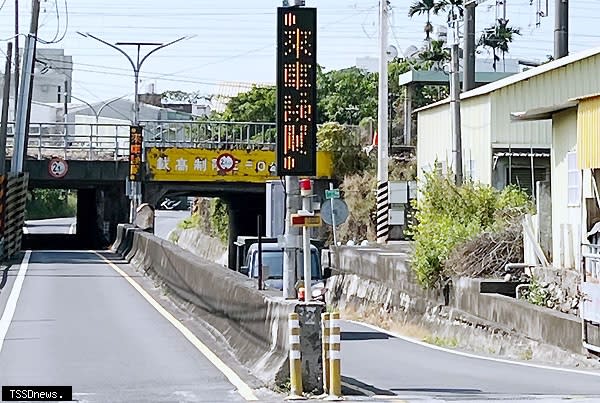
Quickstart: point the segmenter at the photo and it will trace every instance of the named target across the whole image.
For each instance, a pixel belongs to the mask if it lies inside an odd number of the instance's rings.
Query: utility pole
[[[15,0],[15,39],[14,58],[15,62],[14,83],[14,119],[16,123],[17,117],[17,102],[19,90],[20,59],[19,38],[19,0]]]
[[[23,171],[23,167],[27,152],[28,134],[28,130],[34,73],[35,63],[35,55],[40,6],[39,0],[32,0],[32,18],[30,28],[30,32],[26,38],[23,67],[23,76],[20,85],[19,98],[17,104],[17,116],[15,124],[15,143],[11,165],[11,173],[18,173]]]
[[[12,44],[10,41],[7,45],[7,56],[4,77],[4,86],[2,104],[2,108],[0,120],[0,175],[5,175],[6,171],[6,150],[7,130],[9,109],[10,93],[12,53]]]
[[[292,214],[296,214],[301,207],[301,202],[299,180],[298,176],[291,176],[287,175],[285,179],[286,205],[285,224],[285,237],[284,241],[285,245],[283,259],[283,295],[285,299],[295,299],[297,295],[295,287],[296,279],[299,278],[298,273],[299,264],[298,263],[299,251],[301,240],[300,229],[292,225],[291,220]],[[283,7],[297,6],[299,7],[304,6],[304,0],[298,0],[291,1],[282,0]]]
[[[452,128],[453,148],[453,167],[455,174],[455,181],[456,185],[461,185],[463,181],[462,164],[462,149],[461,126],[460,94],[459,57],[459,17],[453,8],[450,13],[449,21],[454,32],[453,39],[451,46],[450,92],[450,103]]]
[[[119,42],[112,44],[89,33],[85,33],[77,32],[82,36],[93,39],[116,50],[126,57],[130,63],[134,74],[134,113],[133,126],[139,126],[139,74],[142,66],[148,57],[159,50],[174,44],[188,38],[187,36],[181,37],[165,44],[161,43],[147,42]],[[130,222],[133,223],[138,206],[142,203],[142,185],[140,181],[132,183],[133,190],[131,198]],[[137,50],[136,62],[122,49],[118,46],[135,46]],[[152,46],[153,49],[140,59],[142,46]],[[142,163],[145,163],[145,149],[144,142],[142,142]]]
[[[463,91],[467,91],[475,88],[475,64],[476,66],[475,39],[476,13],[476,2],[465,3],[465,43],[464,52],[465,56],[463,78]]]
[[[567,56],[569,52],[568,49],[568,30],[569,24],[568,20],[569,14],[569,7],[568,0],[555,0],[555,19],[554,42],[554,58],[557,59]]]
[[[65,134],[65,140],[68,144],[68,138],[69,132],[67,122],[68,124],[68,98],[69,94],[68,87],[68,82],[66,79],[64,82],[64,86],[63,107],[63,118]]]
[[[388,119],[388,62],[387,58],[388,38],[388,0],[380,0],[380,14],[379,21],[380,25],[379,42],[379,83],[378,106],[378,131],[377,135],[378,147],[377,186],[376,209],[376,231],[378,244],[386,244],[388,239],[389,229],[388,175],[388,127],[387,123]]]

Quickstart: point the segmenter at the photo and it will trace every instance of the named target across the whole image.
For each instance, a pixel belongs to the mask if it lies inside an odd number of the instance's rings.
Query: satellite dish
[[[417,47],[413,45],[410,45],[404,52],[404,54],[405,58],[410,59],[415,57],[418,55],[419,51]]]
[[[390,61],[394,59],[398,56],[398,50],[393,45],[389,45],[386,52],[388,59]]]

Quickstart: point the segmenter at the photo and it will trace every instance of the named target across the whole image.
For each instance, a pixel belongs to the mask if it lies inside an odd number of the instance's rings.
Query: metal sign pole
[[[330,200],[331,206],[331,211],[332,225],[333,231],[334,245],[337,246],[337,235],[335,217],[334,211],[333,196]],[[329,185],[329,189],[333,191],[333,185],[331,182]]]

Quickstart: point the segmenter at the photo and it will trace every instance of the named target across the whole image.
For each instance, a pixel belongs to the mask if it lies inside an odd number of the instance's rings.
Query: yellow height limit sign
[[[321,214],[309,215],[292,214],[291,217],[292,222],[292,226],[299,227],[318,227],[322,225]]]

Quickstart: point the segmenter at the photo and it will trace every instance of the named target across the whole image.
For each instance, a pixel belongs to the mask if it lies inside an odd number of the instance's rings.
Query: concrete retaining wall
[[[453,279],[451,298],[451,306],[461,311],[482,319],[486,321],[495,323],[503,327],[508,331],[518,333],[532,339],[556,346],[578,353],[583,353],[581,323],[580,318],[550,309],[534,305],[527,302],[496,294],[480,294],[480,280],[467,278]]]
[[[222,242],[218,239],[211,237],[196,229],[176,229],[173,233],[176,237],[177,241],[175,243],[182,248],[191,252],[207,260],[218,263],[224,266],[227,266],[227,254],[228,250],[227,245]]]
[[[330,303],[355,311],[376,313],[391,312],[396,320],[431,324],[435,322],[439,330],[441,318],[470,324],[476,328],[482,328],[494,331],[502,331],[578,353],[582,353],[581,333],[581,323],[578,317],[534,305],[498,294],[480,294],[480,280],[466,278],[454,279],[445,296],[442,290],[425,291],[420,287],[409,266],[410,249],[407,245],[398,247],[376,248],[350,247],[337,247],[331,253],[331,263],[333,275],[328,281]]]
[[[126,225],[119,225],[118,242],[113,245],[113,251],[119,251],[136,268],[153,276],[183,301],[191,303],[197,316],[214,328],[233,351],[238,360],[255,376],[268,384],[283,382],[290,375],[287,356],[288,314],[294,312],[316,316],[320,324],[321,304],[302,305],[295,301],[288,301],[273,293],[257,291],[254,280],[202,258],[171,243]],[[322,386],[320,353],[321,343],[313,325],[301,329],[301,339],[305,340],[303,348],[303,379],[306,390],[318,390]]]
[[[422,314],[432,307],[444,303],[444,295],[438,290],[428,291],[421,288],[408,264],[410,249],[406,243],[404,246],[385,249],[358,247],[336,247],[331,254],[331,264],[333,277],[328,282],[328,287],[333,290],[332,297],[338,304],[351,303],[355,308],[366,304],[377,303],[383,310],[399,309],[406,313],[417,314]]]

